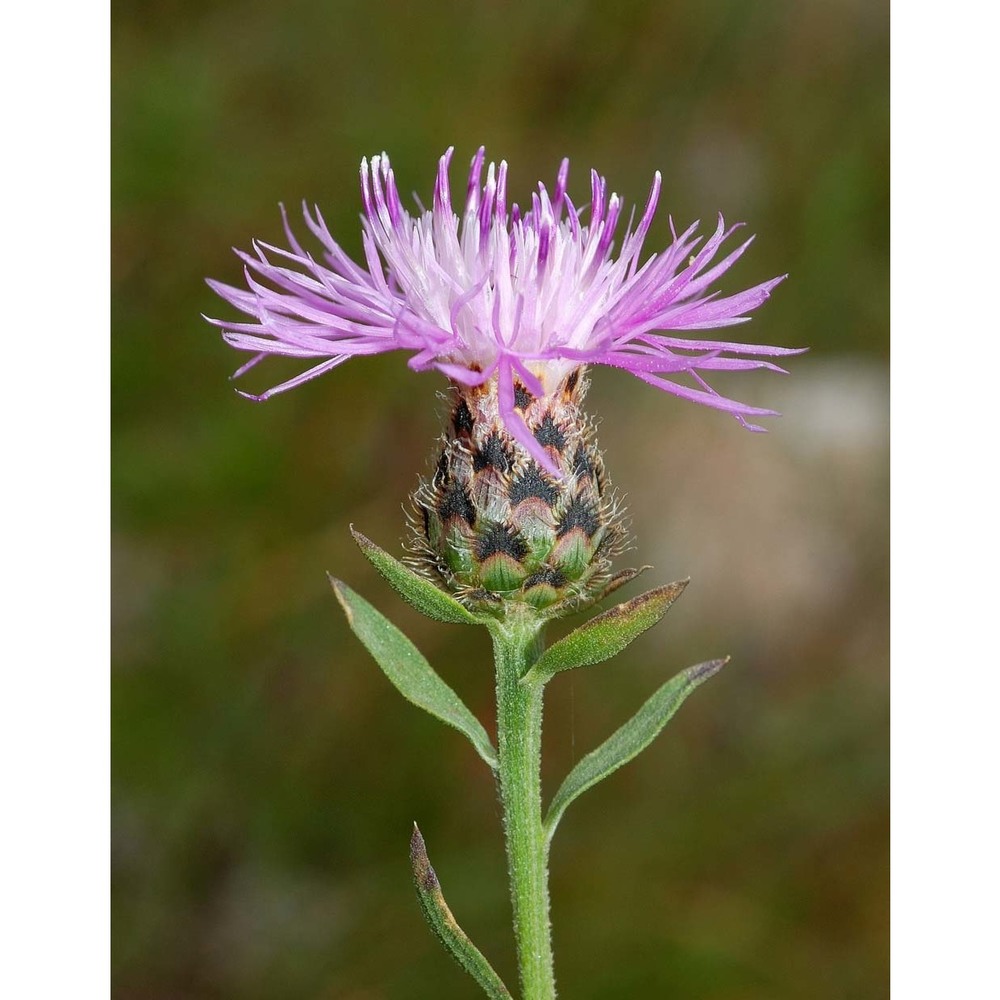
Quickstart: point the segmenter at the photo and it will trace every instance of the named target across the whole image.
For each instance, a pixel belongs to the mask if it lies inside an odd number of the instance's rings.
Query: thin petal
[[[323,374],[347,360],[347,356],[339,356],[325,361],[290,379],[260,394],[252,394],[242,390],[235,390],[242,396],[251,400],[261,402],[304,383]]]
[[[779,416],[777,411],[743,404],[712,392],[683,386],[655,375],[634,371],[636,377],[681,398],[730,413],[748,416]]]
[[[509,361],[504,360],[499,367],[498,394],[500,414],[509,432],[539,465],[551,474],[558,476],[559,470],[557,465],[527,427],[522,416],[516,409],[512,370]]]

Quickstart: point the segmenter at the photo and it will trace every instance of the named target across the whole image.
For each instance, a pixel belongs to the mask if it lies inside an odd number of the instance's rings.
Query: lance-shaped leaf
[[[349,625],[400,693],[409,701],[466,735],[484,760],[495,770],[498,766],[496,753],[485,729],[458,696],[433,669],[409,639],[381,613],[342,582],[330,576],[332,587],[345,612]]]
[[[394,558],[361,533],[355,530],[352,525],[351,532],[364,555],[395,590],[418,611],[430,618],[447,623],[480,624],[479,619],[471,613],[454,598]]]
[[[424,841],[415,823],[410,848],[411,863],[414,881],[421,907],[425,917],[435,934],[454,958],[476,981],[491,1000],[512,1000],[510,993],[495,971],[457,923],[443,896],[437,876],[429,860]]]
[[[729,661],[727,657],[690,667],[667,682],[642,706],[636,714],[599,747],[581,759],[566,778],[554,797],[545,820],[546,836],[550,840],[563,814],[570,803],[585,791],[635,757],[653,741],[690,693],[698,686],[721,669]]]
[[[522,679],[522,683],[545,683],[556,673],[567,669],[599,663],[617,654],[642,633],[657,623],[688,584],[688,579],[656,588],[600,614],[548,648]]]

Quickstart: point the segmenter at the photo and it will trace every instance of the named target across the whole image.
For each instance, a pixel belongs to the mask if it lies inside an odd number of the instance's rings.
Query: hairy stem
[[[543,684],[539,683],[520,684],[520,679],[542,652],[541,628],[536,618],[509,619],[493,630],[497,680],[498,778],[502,806],[521,986],[523,1000],[551,1000],[556,996],[550,931],[548,880],[548,849],[541,813],[541,744]]]

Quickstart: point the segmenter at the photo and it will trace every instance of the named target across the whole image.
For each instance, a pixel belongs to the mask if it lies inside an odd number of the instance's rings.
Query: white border
[[[892,95],[892,973],[896,997],[985,997],[997,989],[995,962],[1000,829],[998,799],[998,667],[996,633],[998,488],[997,369],[1000,329],[996,305],[1000,276],[996,246],[1000,181],[997,151],[997,13],[986,4],[893,5]]]
[[[109,996],[109,658],[109,33],[107,8],[92,3],[16,4],[5,15],[3,58],[0,62],[4,144],[2,271],[5,285],[2,318],[4,389],[0,397],[3,438],[3,627],[0,640],[0,759],[3,805],[0,827],[0,905],[5,918],[0,996],[101,998]]]

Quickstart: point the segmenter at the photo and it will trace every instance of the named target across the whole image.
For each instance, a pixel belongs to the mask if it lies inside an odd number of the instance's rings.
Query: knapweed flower
[[[321,260],[302,247],[284,218],[290,250],[254,242],[255,255],[237,251],[246,266],[247,290],[209,281],[219,296],[254,319],[249,324],[215,320],[230,345],[255,355],[236,375],[241,375],[268,354],[324,359],[298,376],[251,398],[261,400],[310,380],[353,357],[395,350],[413,351],[408,365],[417,371],[435,367],[461,385],[475,386],[497,377],[502,417],[516,440],[547,468],[549,461],[516,412],[514,386],[517,379],[536,397],[556,389],[568,372],[582,365],[613,365],[675,395],[746,418],[775,415],[773,411],[741,404],[712,391],[702,373],[779,367],[759,358],[793,354],[793,349],[699,339],[696,332],[744,323],[785,275],[722,298],[711,286],[743,255],[753,237],[713,264],[722,245],[740,226],[726,227],[721,215],[715,231],[702,246],[696,223],[674,238],[669,248],[639,264],[643,245],[660,197],[661,177],[657,171],[639,225],[627,227],[618,255],[612,254],[623,205],[616,193],[608,196],[605,179],[592,171],[589,209],[576,208],[567,191],[569,160],[562,161],[551,197],[542,183],[525,213],[507,201],[507,163],[489,164],[483,185],[484,148],[472,160],[461,218],[452,209],[448,171],[453,149],[441,156],[431,209],[410,216],[400,200],[393,170],[386,154],[361,162],[364,268],[350,259],[333,239],[319,212],[304,207],[305,223],[324,248]],[[685,373],[696,383],[688,387],[674,380]]]
[[[255,241],[253,254],[236,251],[245,264],[246,290],[210,280],[213,290],[252,320],[239,323],[214,320],[229,344],[254,355],[235,375],[241,375],[270,354],[321,360],[302,373],[250,399],[262,400],[314,378],[354,357],[394,350],[409,350],[412,370],[439,369],[452,383],[455,401],[434,474],[415,496],[426,554],[444,584],[461,595],[513,595],[541,607],[595,593],[607,583],[608,558],[621,537],[590,427],[580,411],[586,366],[612,365],[674,395],[730,413],[751,430],[761,430],[747,419],[775,414],[719,395],[705,380],[705,373],[766,368],[782,371],[770,358],[798,352],[792,349],[700,339],[701,331],[745,323],[784,275],[724,297],[711,287],[747,250],[749,239],[716,261],[722,246],[738,227],[719,223],[707,240],[696,235],[697,222],[677,235],[666,250],[641,261],[643,246],[659,201],[661,178],[657,172],[638,224],[631,218],[614,253],[623,204],[592,171],[589,207],[577,208],[567,190],[569,160],[562,161],[552,194],[540,183],[526,211],[507,201],[507,162],[485,168],[484,148],[472,160],[461,217],[453,210],[449,180],[450,148],[440,159],[431,207],[411,216],[400,201],[393,169],[385,153],[361,164],[363,267],[351,259],[333,239],[318,209],[303,208],[306,225],[323,248],[319,258],[299,244],[283,211],[288,249]]]

